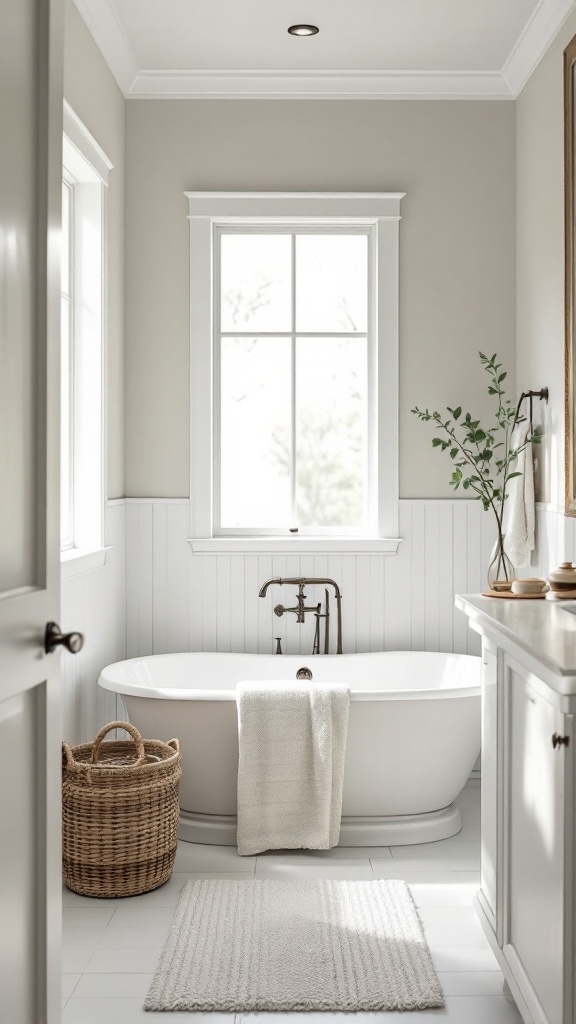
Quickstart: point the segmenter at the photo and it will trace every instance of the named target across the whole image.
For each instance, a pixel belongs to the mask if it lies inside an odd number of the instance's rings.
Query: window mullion
[[[348,332],[336,330],[326,332],[312,331],[293,331],[295,337],[316,338],[327,338],[332,339],[337,337],[348,338],[364,338],[368,336],[368,332],[354,331]],[[241,337],[245,337],[252,338],[256,335],[254,331],[239,331],[220,331],[220,338],[232,337],[234,338]],[[269,332],[257,331],[258,337],[269,338],[286,337],[287,331],[281,331]]]
[[[221,519],[222,465],[222,360],[222,343],[221,318],[222,230],[213,229],[212,240],[214,254],[213,277],[213,315],[214,333],[212,353],[212,427],[213,449],[212,472],[212,521],[220,532],[222,525]]]
[[[296,403],[297,399],[296,392],[296,235],[292,232],[291,239],[291,368],[292,373],[291,384],[291,521],[292,527],[298,527],[296,503]]]

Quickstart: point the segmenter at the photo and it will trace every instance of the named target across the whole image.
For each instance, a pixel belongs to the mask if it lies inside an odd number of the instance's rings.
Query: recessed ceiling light
[[[297,24],[289,27],[287,31],[290,34],[297,36],[310,36],[318,34],[319,28],[316,26],[308,24]]]

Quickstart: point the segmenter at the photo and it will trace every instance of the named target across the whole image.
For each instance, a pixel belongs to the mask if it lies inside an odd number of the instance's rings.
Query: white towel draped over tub
[[[240,682],[237,688],[239,743],[237,843],[239,855],[253,855],[269,849],[329,849],[336,845],[339,839],[345,754],[350,697],[349,688],[339,685],[276,681]]]

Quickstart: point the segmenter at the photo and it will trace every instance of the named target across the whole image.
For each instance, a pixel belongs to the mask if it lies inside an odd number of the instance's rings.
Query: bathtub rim
[[[114,671],[122,670],[131,664],[189,655],[194,657],[215,656],[222,658],[274,658],[274,655],[264,655],[242,652],[174,652],[162,654],[139,656],[109,664],[102,669],[98,679],[98,685],[107,690],[122,695],[158,700],[237,702],[237,689],[216,689],[157,687],[129,682],[120,678],[113,678]],[[420,700],[460,699],[468,697],[481,697],[481,682],[479,678],[478,685],[438,688],[385,690],[350,690],[351,701]],[[476,662],[480,670],[481,660],[479,656],[446,652],[389,651],[385,652],[372,652],[328,656],[340,659],[390,655],[445,655]],[[306,655],[284,655],[296,662],[306,660]],[[247,673],[239,682],[250,679]],[[316,655],[308,658],[323,658],[327,656]]]

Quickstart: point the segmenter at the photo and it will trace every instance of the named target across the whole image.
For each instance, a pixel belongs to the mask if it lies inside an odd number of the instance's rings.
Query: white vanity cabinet
[[[502,949],[510,968],[526,993],[535,1020],[572,1024],[570,992],[564,993],[564,970],[572,982],[572,895],[568,875],[573,864],[571,838],[568,833],[573,821],[573,803],[567,804],[567,797],[571,792],[573,749],[573,716],[564,714],[551,703],[537,680],[504,657],[503,662],[504,707],[503,724],[503,855]],[[563,743],[553,746],[553,737],[568,739],[568,747]]]
[[[575,979],[576,881],[574,760],[576,697],[576,617],[547,602],[507,602],[496,599],[469,597],[457,599],[457,605],[470,616],[470,625],[482,635],[483,686],[482,713],[481,882],[476,904],[480,919],[525,1021],[537,1024],[576,1024]],[[554,632],[560,632],[559,645],[553,646]]]

